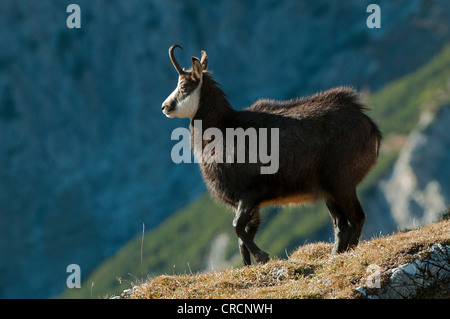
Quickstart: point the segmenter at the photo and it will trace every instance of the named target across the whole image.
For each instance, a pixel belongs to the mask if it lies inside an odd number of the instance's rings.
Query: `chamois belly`
[[[289,205],[289,204],[293,205],[305,203],[312,203],[318,200],[320,196],[310,193],[304,193],[302,194],[298,194],[286,196],[282,196],[271,199],[265,200],[260,203],[260,206],[275,205]]]

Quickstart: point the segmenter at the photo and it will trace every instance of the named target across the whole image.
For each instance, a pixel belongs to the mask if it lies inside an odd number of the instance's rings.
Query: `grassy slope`
[[[212,237],[225,232],[232,239],[227,250],[229,257],[238,250],[231,225],[233,214],[211,200],[208,195],[203,195],[195,202],[171,216],[157,228],[145,233],[141,262],[141,236],[139,236],[101,265],[83,282],[81,289],[68,290],[61,296],[71,298],[85,298],[115,294],[148,275],[196,272],[204,267],[204,257],[208,250]],[[446,47],[441,53],[421,69],[392,83],[368,98],[367,103],[373,109],[369,113],[379,125],[385,137],[383,145],[391,145],[381,152],[379,162],[362,183],[359,190],[364,202],[364,196],[382,175],[387,172],[396,158],[402,143],[395,143],[400,137],[409,133],[418,121],[422,110],[435,111],[441,106],[450,102],[450,47]],[[303,244],[307,238],[310,242],[320,232],[322,238],[331,232],[330,220],[323,204],[313,206],[264,209],[262,213],[263,223],[255,241],[272,256],[286,257],[286,253]],[[284,230],[281,236],[279,229]]]
[[[241,298],[249,299],[266,298],[359,298],[356,288],[367,283],[370,266],[379,266],[381,275],[387,270],[425,256],[424,250],[434,243],[450,245],[450,221],[446,220],[418,229],[373,239],[362,243],[352,251],[329,257],[333,245],[329,243],[318,243],[305,245],[301,247],[285,260],[272,260],[265,265],[251,266],[234,269],[219,270],[209,273],[201,273],[193,275],[165,275],[150,279],[144,284],[134,288],[128,297],[137,298]],[[420,297],[435,298],[450,298],[450,291],[448,284],[441,287],[433,287],[421,291]],[[382,282],[388,278],[381,276]]]
[[[183,273],[191,269],[195,271],[201,269],[203,260],[200,256],[204,256],[208,248],[211,238],[224,230],[232,231],[231,227],[223,227],[231,225],[232,214],[223,207],[215,204],[206,193],[192,204],[171,216],[160,226],[144,233],[144,240],[142,245],[142,235],[138,236],[115,254],[104,262],[85,280],[80,289],[66,290],[62,297],[75,298],[89,298],[91,294],[91,286],[94,281],[92,292],[93,297],[116,293],[131,286],[130,284],[142,279],[148,274],[175,273]]]
[[[67,298],[86,298],[103,296],[107,294],[116,294],[140,281],[148,275],[169,274],[184,274],[198,271],[205,268],[204,259],[210,247],[212,238],[220,234],[226,234],[232,239],[227,250],[229,258],[238,252],[237,243],[231,224],[234,214],[228,209],[212,200],[208,194],[204,194],[196,201],[184,209],[174,214],[158,227],[145,233],[142,244],[142,235],[138,236],[119,251],[100,265],[82,284],[80,289],[69,289],[60,297]],[[320,218],[316,218],[315,208],[311,208],[300,216],[304,217],[295,229],[290,229],[290,233],[306,236],[311,230],[316,231],[321,228],[323,223],[327,224],[329,218],[326,214]],[[263,223],[261,232],[265,237],[255,239],[272,254],[277,246],[282,247],[283,257],[285,254],[285,247],[289,247],[289,242],[283,235],[271,240],[270,229],[265,234]],[[263,218],[275,212],[266,210],[262,213]],[[288,216],[296,213],[288,210],[281,213]],[[278,223],[284,219],[277,221],[279,227],[285,227]]]

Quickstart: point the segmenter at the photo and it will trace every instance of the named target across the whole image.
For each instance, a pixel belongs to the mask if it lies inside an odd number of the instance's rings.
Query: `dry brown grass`
[[[427,247],[434,243],[450,244],[450,221],[446,220],[419,229],[398,233],[364,242],[353,250],[349,252],[330,257],[332,245],[328,243],[316,243],[303,246],[297,250],[286,260],[272,260],[265,265],[251,266],[216,271],[209,273],[201,273],[190,275],[165,275],[152,278],[145,283],[134,288],[130,296],[131,298],[255,298],[356,298],[355,289],[365,283],[367,278],[371,274],[367,271],[369,265],[377,265],[384,271],[408,262],[421,256],[423,248]]]

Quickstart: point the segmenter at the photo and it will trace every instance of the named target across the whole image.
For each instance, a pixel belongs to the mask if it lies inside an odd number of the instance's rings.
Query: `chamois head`
[[[202,56],[200,61],[197,57],[192,57],[192,68],[187,71],[181,68],[174,55],[174,49],[177,48],[183,49],[178,45],[173,45],[169,50],[169,56],[172,62],[172,63],[179,75],[177,86],[173,92],[169,95],[162,105],[162,110],[165,115],[170,118],[177,117],[186,117],[193,118],[198,108],[200,100],[200,94],[203,78],[203,74],[207,69],[208,59],[205,51],[201,52]]]

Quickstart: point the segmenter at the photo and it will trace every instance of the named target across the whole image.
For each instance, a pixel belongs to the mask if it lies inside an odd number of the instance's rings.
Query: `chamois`
[[[192,145],[197,133],[202,135],[209,128],[216,128],[225,134],[227,128],[277,128],[279,133],[279,168],[275,174],[261,174],[261,162],[213,162],[199,161],[203,179],[210,193],[216,198],[235,209],[234,231],[238,238],[241,257],[244,265],[251,264],[250,253],[257,264],[269,261],[268,255],[257,246],[253,240],[260,223],[259,210],[261,206],[270,205],[296,204],[324,199],[332,219],[335,239],[332,254],[343,252],[358,244],[365,219],[365,215],[357,196],[356,187],[377,161],[381,134],[375,123],[362,111],[368,109],[359,102],[357,92],[351,88],[339,87],[307,97],[284,101],[261,99],[249,107],[239,111],[232,108],[223,92],[208,71],[208,57],[203,50],[201,60],[192,56],[192,69],[186,70],[181,68],[174,56],[174,49],[181,46],[175,45],[169,49],[169,57],[179,76],[177,87],[162,104],[162,111],[168,117],[190,117],[191,146],[195,156],[202,158],[202,153],[213,139],[202,140],[202,144],[198,150]],[[193,124],[197,120],[202,120],[202,132],[195,131]],[[245,146],[248,157],[249,147]]]

